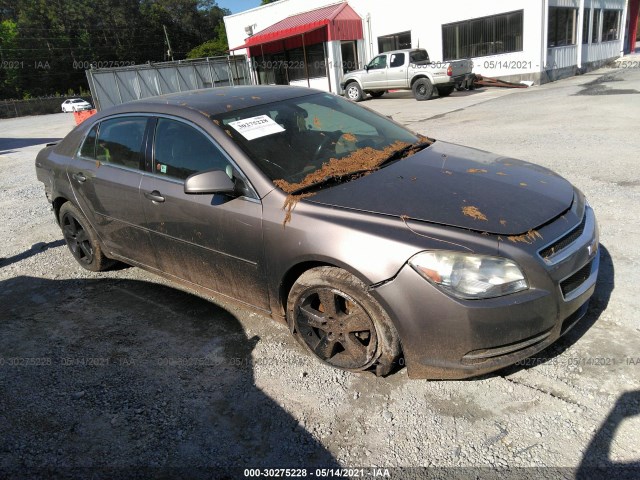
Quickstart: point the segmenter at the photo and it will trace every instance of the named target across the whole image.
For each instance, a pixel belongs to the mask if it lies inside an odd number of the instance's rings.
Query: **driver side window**
[[[387,64],[387,56],[385,55],[380,55],[376,57],[369,63],[369,69],[382,69],[386,68]]]

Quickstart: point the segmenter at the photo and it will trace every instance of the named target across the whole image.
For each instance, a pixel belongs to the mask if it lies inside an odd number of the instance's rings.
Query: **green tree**
[[[19,92],[19,72],[25,67],[15,57],[15,49],[17,45],[17,24],[12,20],[3,20],[0,24],[0,62],[2,62],[2,67],[0,70],[0,97],[7,98],[18,96]]]
[[[209,47],[212,53],[225,53],[227,40],[220,40],[225,28],[220,28],[223,16],[231,12],[218,6],[214,0],[102,0],[98,2],[90,0],[0,0],[0,54],[4,60],[18,61],[24,67],[14,72],[5,70],[0,72],[0,98],[48,95],[54,92],[79,91],[88,88],[85,69],[92,65],[96,67],[125,65],[168,60],[163,25],[167,30],[175,60],[183,59],[196,47],[208,41],[215,42]]]
[[[277,1],[279,0],[261,0],[261,5],[265,5],[276,2]]]
[[[224,23],[221,21],[216,28],[214,39],[209,40],[197,46],[187,53],[187,58],[193,59],[194,58],[200,58],[212,56],[218,56],[227,54],[228,50],[228,42]]]

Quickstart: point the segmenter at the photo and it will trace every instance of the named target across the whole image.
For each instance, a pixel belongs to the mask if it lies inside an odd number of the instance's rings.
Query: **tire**
[[[428,100],[432,97],[434,88],[432,84],[428,78],[421,78],[416,80],[412,86],[412,91],[414,96],[416,100],[421,101]]]
[[[371,370],[378,376],[385,376],[392,371],[401,352],[398,334],[386,312],[366,290],[366,286],[358,279],[344,270],[333,267],[319,267],[307,271],[299,277],[289,293],[287,305],[287,320],[292,334],[310,353],[324,363],[336,368],[356,372]]]
[[[69,249],[76,260],[82,267],[90,271],[103,271],[112,266],[115,262],[104,255],[95,233],[84,216],[79,209],[69,202],[65,202],[60,209],[59,216],[60,225],[65,240]]]
[[[346,98],[355,102],[360,102],[363,98],[363,94],[362,90],[357,82],[351,82],[345,86],[345,94]]]
[[[447,86],[445,87],[438,87],[438,93],[440,97],[446,97],[450,95],[453,91],[455,87],[453,86]]]
[[[383,95],[387,92],[383,90],[381,91],[374,91],[370,92],[370,95],[374,98],[379,98],[383,96]]]

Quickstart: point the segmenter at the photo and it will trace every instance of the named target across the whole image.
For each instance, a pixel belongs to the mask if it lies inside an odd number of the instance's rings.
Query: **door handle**
[[[81,172],[71,175],[77,181],[81,183],[84,183],[87,179],[87,177]]]
[[[165,198],[161,195],[159,191],[155,190],[153,191],[144,193],[144,196],[148,199],[154,202],[161,203],[165,201]]]

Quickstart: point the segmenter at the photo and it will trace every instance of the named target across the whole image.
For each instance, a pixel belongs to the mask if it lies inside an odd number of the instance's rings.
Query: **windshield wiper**
[[[386,166],[403,158],[408,155],[412,155],[432,145],[433,141],[413,143],[397,150],[384,159],[373,168],[364,168],[345,173],[341,173],[332,175],[328,175],[321,180],[297,189],[290,193],[293,195],[299,195],[315,188],[321,187],[333,182],[340,183],[344,181],[354,180],[354,177],[359,177],[366,173],[372,172]]]
[[[425,142],[420,142],[408,145],[397,150],[384,159],[373,168],[359,169],[345,173],[329,175],[318,181],[301,187],[289,193],[292,195],[298,195],[315,188],[321,187],[333,182],[338,183],[351,180],[366,173],[371,172],[388,165],[403,158],[409,154],[413,154],[433,144],[433,141],[427,141]]]
[[[409,154],[414,154],[432,145],[433,143],[431,140],[426,142],[422,142],[411,144],[399,149],[392,153],[385,159],[378,164],[378,168],[389,165],[390,163],[394,162],[403,158]]]
[[[330,183],[341,183],[345,181],[351,180],[353,176],[358,176],[365,173],[374,171],[370,169],[361,169],[359,170],[355,170],[351,172],[340,174],[329,175],[323,179],[290,192],[291,195],[297,195],[306,192],[315,188],[321,187],[326,185]]]

